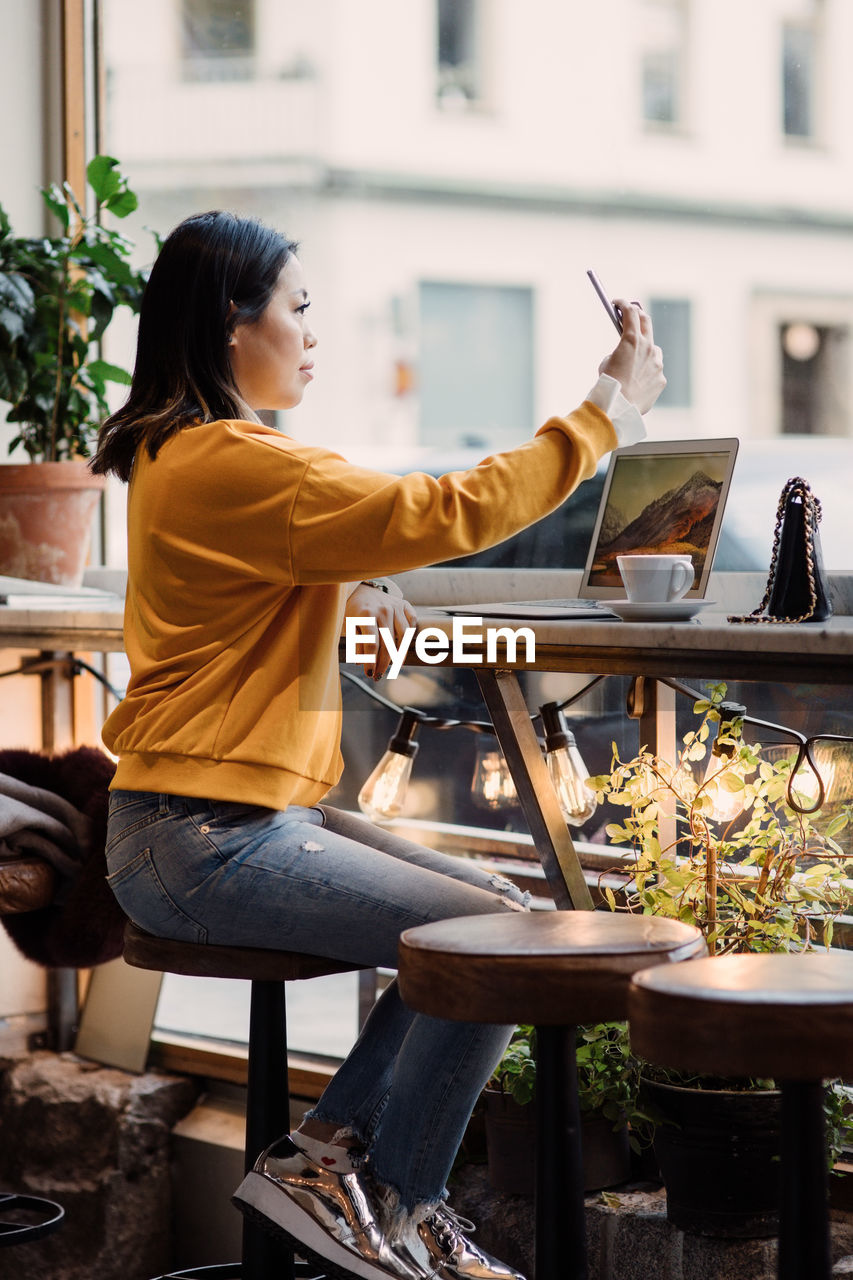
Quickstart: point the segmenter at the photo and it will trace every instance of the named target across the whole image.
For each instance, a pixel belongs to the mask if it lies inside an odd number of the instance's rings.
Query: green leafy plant
[[[853,896],[853,861],[835,839],[850,825],[851,806],[841,805],[834,814],[800,814],[787,805],[786,796],[795,754],[770,761],[762,757],[762,745],[743,741],[743,720],[724,711],[726,685],[719,684],[693,706],[700,723],[685,735],[675,763],[664,760],[643,749],[631,760],[621,761],[614,743],[612,773],[588,780],[599,799],[627,809],[626,819],[606,827],[611,843],[630,846],[631,854],[620,868],[629,878],[619,902],[610,886],[602,889],[610,909],[666,916],[697,925],[704,933],[710,953],[802,951],[831,944],[835,919],[849,909]],[[836,1082],[827,1090],[825,1107],[830,1164],[853,1134],[850,1092]],[[642,1063],[639,1077],[687,1086],[735,1089],[775,1087],[771,1080],[712,1080]],[[718,818],[719,800],[736,796],[735,816]],[[716,773],[704,767],[713,738],[717,740]],[[809,801],[797,790],[809,780],[794,778],[794,799]]]
[[[582,1114],[597,1113],[612,1122],[615,1129],[629,1122],[633,1125],[631,1137],[632,1145],[637,1145],[638,1122],[645,1118],[638,1105],[639,1061],[630,1051],[627,1022],[607,1022],[577,1027],[576,1042],[579,1104]],[[488,1086],[510,1095],[519,1105],[525,1105],[533,1099],[536,1077],[536,1032],[533,1026],[521,1025],[515,1031],[509,1045]]]
[[[535,1050],[535,1028],[528,1025],[520,1025],[515,1030],[504,1054],[487,1086],[510,1096],[520,1105],[527,1105],[534,1095],[536,1073]]]
[[[87,178],[93,197],[91,214],[87,215],[68,184],[53,184],[41,192],[45,205],[59,222],[60,232],[57,236],[15,237],[6,211],[0,207],[0,398],[11,405],[6,419],[21,426],[9,447],[10,454],[21,447],[32,461],[52,461],[86,457],[99,424],[108,413],[107,383],[130,383],[127,371],[100,358],[98,345],[119,306],[138,312],[146,276],[131,265],[132,242],[102,222],[105,215],[124,219],[139,204],[114,158],[99,154],[88,165]]]
[[[589,780],[599,799],[627,809],[625,820],[606,827],[612,844],[631,846],[631,855],[621,869],[632,877],[620,905],[610,887],[602,889],[610,908],[673,917],[696,925],[704,932],[711,953],[797,951],[831,943],[834,921],[853,900],[853,863],[835,839],[849,824],[851,812],[847,805],[819,829],[820,815],[799,814],[784,803],[793,761],[792,756],[770,762],[762,757],[760,744],[744,742],[740,717],[725,718],[720,709],[727,688],[720,684],[694,706],[700,724],[685,735],[677,760],[672,764],[643,749],[633,759],[622,762],[614,745],[612,772]],[[715,817],[715,795],[737,797],[739,813],[722,822]],[[711,778],[699,775],[714,736],[717,740],[717,773]]]

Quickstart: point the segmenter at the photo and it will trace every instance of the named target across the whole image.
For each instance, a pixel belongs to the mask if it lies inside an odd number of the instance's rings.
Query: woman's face
[[[233,376],[242,398],[255,411],[293,408],[300,403],[306,386],[312,379],[313,362],[308,354],[317,341],[305,316],[309,304],[301,266],[296,257],[291,255],[281,272],[277,285],[261,318],[253,323],[237,323],[228,346]]]

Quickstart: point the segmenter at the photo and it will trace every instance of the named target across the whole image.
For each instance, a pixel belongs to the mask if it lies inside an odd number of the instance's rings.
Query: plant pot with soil
[[[585,1190],[593,1191],[627,1182],[630,1174],[629,1117],[633,1114],[637,1090],[637,1063],[629,1051],[626,1023],[605,1023],[577,1028],[578,1083],[581,1118]],[[512,1194],[534,1195],[536,1110],[531,1104],[535,1090],[535,1028],[528,1026],[519,1027],[485,1092],[485,1121],[489,1181],[494,1188]]]

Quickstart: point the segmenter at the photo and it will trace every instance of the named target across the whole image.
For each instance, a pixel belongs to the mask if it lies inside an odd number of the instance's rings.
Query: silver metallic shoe
[[[393,1253],[376,1220],[372,1198],[358,1172],[334,1173],[306,1155],[286,1136],[270,1146],[257,1160],[232,1198],[237,1208],[264,1228],[285,1238],[300,1255],[317,1264],[326,1274],[339,1275],[349,1280],[353,1274],[367,1280],[425,1280],[425,1274],[414,1260]]]
[[[418,1239],[413,1249],[410,1243],[404,1251],[408,1263],[419,1267],[441,1280],[526,1280],[521,1274],[506,1264],[496,1259],[470,1241],[466,1233],[475,1231],[474,1224],[457,1214],[446,1203],[442,1203],[414,1229]]]

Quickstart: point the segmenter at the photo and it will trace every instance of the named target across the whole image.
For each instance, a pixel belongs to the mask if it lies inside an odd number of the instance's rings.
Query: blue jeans
[[[272,948],[310,953],[373,967],[397,967],[397,941],[402,930],[432,920],[523,909],[526,897],[512,884],[466,860],[432,851],[343,812],[324,806],[291,806],[284,810],[143,792],[111,792],[107,848],[108,882],[127,915],[151,934],[189,942]],[[474,1104],[506,1046],[512,1028],[445,1021],[416,1014],[405,1007],[393,982],[375,1005],[357,1041],[312,1112],[316,1118],[348,1128],[365,1144],[375,1178],[398,1193],[400,1207],[408,1212],[439,1200]]]

